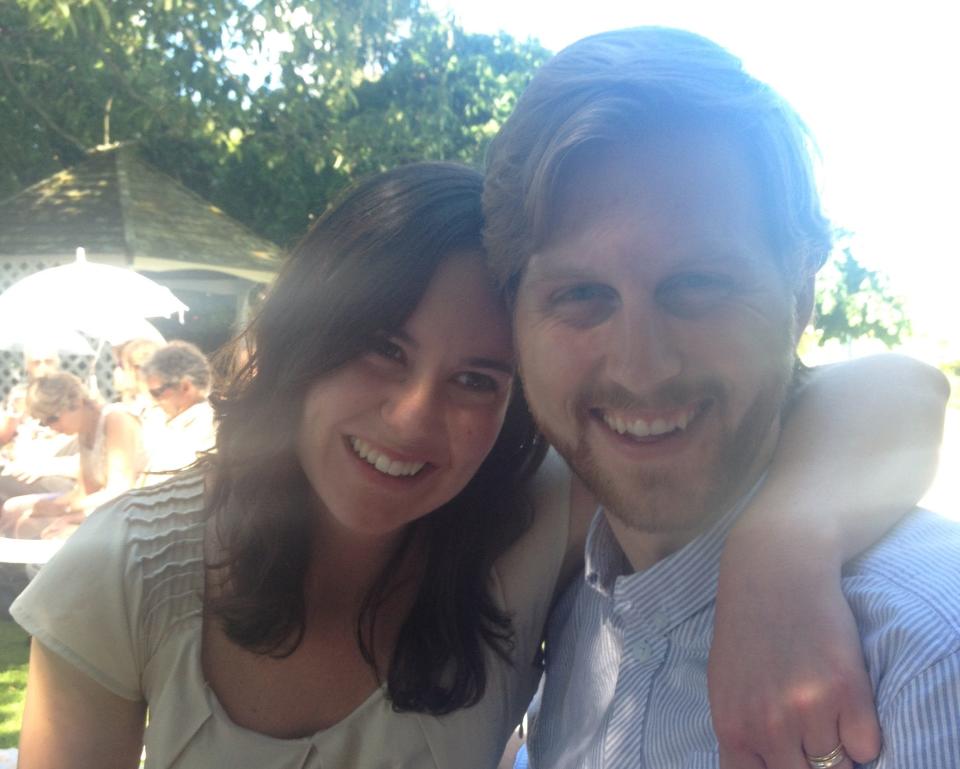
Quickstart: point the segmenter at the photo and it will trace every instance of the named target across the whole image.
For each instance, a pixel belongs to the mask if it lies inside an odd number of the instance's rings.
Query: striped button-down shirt
[[[555,608],[548,626],[546,652],[547,672],[529,743],[530,765],[536,769],[598,768],[687,769],[719,766],[717,742],[711,723],[707,692],[706,666],[712,632],[719,560],[725,537],[743,507],[743,503],[716,522],[711,529],[679,551],[640,573],[633,573],[602,513],[594,520],[587,542],[585,578],[572,585]],[[871,769],[960,769],[960,525],[920,509],[912,513],[878,545],[844,569],[843,586],[858,622],[884,736],[884,750]]]

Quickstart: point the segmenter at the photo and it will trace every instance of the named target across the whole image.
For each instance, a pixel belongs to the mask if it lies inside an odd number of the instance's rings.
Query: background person
[[[64,538],[73,533],[91,510],[134,486],[145,464],[140,425],[137,419],[118,406],[104,406],[92,399],[81,381],[72,374],[61,372],[35,380],[28,388],[27,400],[29,413],[45,426],[63,434],[77,436],[80,456],[80,475],[74,487],[66,493],[29,495],[9,499],[4,503],[0,517],[0,528],[6,535],[21,538]]]
[[[142,418],[157,406],[150,395],[143,368],[147,362],[162,345],[155,340],[143,338],[129,340],[115,350],[116,366],[113,373],[113,385],[120,402],[124,404],[133,415]]]
[[[42,425],[27,412],[27,390],[30,383],[44,376],[58,372],[60,363],[59,355],[54,348],[32,345],[24,348],[24,369],[26,381],[14,385],[4,401],[3,412],[0,418],[0,443],[5,444],[0,451],[3,464],[0,474],[0,504],[13,496],[35,493],[66,492],[75,485],[79,471],[79,456],[75,437],[62,434]]]
[[[22,768],[136,766],[145,737],[147,765],[302,766],[383,766],[492,767],[536,686],[543,621],[564,568],[572,569],[582,548],[582,525],[593,505],[578,498],[572,518],[570,476],[553,453],[530,479],[544,451],[515,381],[511,331],[481,251],[480,174],[447,164],[420,164],[384,174],[350,190],[342,202],[323,216],[295,251],[254,323],[253,357],[223,401],[217,448],[201,468],[123,497],[94,515],[43,570],[11,610],[34,637],[20,760]],[[801,566],[823,581],[837,581],[803,552],[803,538],[791,532]],[[801,519],[816,522],[835,513],[816,496]],[[859,415],[878,441],[892,437],[873,411]],[[827,430],[805,436],[830,455],[836,438]],[[63,607],[83,600],[85,622],[65,621]],[[914,402],[899,391],[891,409],[911,411]],[[753,604],[767,587],[766,572],[746,600]],[[819,608],[810,619],[812,641],[819,647]],[[815,383],[803,396],[833,404]],[[750,551],[733,559],[734,568],[749,568]],[[797,420],[787,428],[805,435],[806,424]],[[817,536],[827,558],[834,552]]]
[[[212,376],[211,367],[207,357],[195,346],[185,341],[173,341],[156,351],[143,365],[142,371],[148,394],[163,413],[162,419],[156,413],[145,425],[145,436],[148,458],[143,484],[149,486],[192,464],[203,454],[214,447],[216,436],[214,412],[209,400]]]

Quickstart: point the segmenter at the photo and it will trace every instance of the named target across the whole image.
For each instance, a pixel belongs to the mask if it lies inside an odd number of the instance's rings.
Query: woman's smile
[[[419,304],[401,328],[376,340],[370,350],[318,380],[306,394],[298,444],[298,458],[321,504],[322,514],[332,516],[342,527],[365,535],[390,533],[444,505],[464,489],[491,450],[501,427],[512,387],[513,353],[509,324],[479,255],[470,253],[449,257],[436,271]]]
[[[350,435],[347,442],[357,457],[381,474],[395,478],[411,478],[419,475],[429,464],[425,461],[400,459],[393,456],[387,451],[376,448],[367,441]]]

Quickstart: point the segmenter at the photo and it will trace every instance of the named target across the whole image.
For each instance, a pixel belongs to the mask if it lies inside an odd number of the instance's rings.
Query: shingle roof
[[[72,261],[77,246],[84,246],[92,260],[127,264],[138,270],[171,270],[194,269],[214,270],[261,282],[270,280],[278,268],[283,254],[278,246],[262,238],[212,204],[140,159],[133,147],[123,146],[91,153],[89,159],[56,174],[0,202],[0,257],[41,257]]]

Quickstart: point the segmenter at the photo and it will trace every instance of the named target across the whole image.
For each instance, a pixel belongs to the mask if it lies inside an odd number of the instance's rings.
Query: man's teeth
[[[357,455],[380,472],[395,477],[415,475],[425,466],[426,462],[405,462],[394,460],[379,452],[364,441],[351,436],[350,443]]]
[[[651,436],[655,437],[675,431],[685,429],[692,417],[693,411],[685,411],[668,418],[659,417],[650,421],[642,419],[626,420],[619,416],[603,413],[603,420],[610,428],[619,434],[627,434],[641,438]]]

